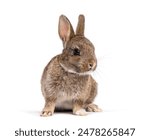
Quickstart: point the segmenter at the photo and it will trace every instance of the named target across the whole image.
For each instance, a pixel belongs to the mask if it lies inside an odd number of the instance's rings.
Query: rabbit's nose
[[[95,70],[96,68],[96,62],[94,61],[90,62],[88,64],[88,69],[91,70]]]
[[[90,70],[93,68],[94,64],[95,63],[90,63],[89,62],[88,67]]]

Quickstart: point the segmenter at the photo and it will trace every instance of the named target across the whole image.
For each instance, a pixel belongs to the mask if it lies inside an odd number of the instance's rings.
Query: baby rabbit
[[[54,57],[47,65],[44,70],[41,80],[41,85],[42,93],[45,99],[45,104],[44,108],[41,113],[41,116],[45,116],[44,117],[53,115],[55,109],[64,110],[72,110],[74,115],[85,115],[88,113],[85,111],[94,112],[98,112],[102,110],[96,105],[92,103],[97,94],[97,84],[90,74],[90,73],[96,69],[97,63],[94,46],[84,35],[84,24],[85,20],[84,15],[79,15],[78,25],[75,33],[71,24],[67,17],[62,14],[59,18],[59,24],[58,29],[59,35],[63,43],[63,49],[62,53]]]

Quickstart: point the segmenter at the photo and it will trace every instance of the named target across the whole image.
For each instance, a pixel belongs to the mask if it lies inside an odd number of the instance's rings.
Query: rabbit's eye
[[[73,49],[73,55],[77,55],[80,56],[80,50],[78,48],[74,48],[76,49]]]

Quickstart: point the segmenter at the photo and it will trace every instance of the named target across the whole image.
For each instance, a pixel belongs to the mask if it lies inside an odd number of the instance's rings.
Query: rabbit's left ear
[[[77,28],[76,29],[76,35],[79,35],[84,36],[85,20],[85,19],[84,15],[79,15]]]
[[[62,40],[64,44],[69,41],[73,36],[74,38],[74,31],[72,26],[70,22],[66,16],[62,15],[61,15],[59,19],[59,24],[58,29],[59,35]]]

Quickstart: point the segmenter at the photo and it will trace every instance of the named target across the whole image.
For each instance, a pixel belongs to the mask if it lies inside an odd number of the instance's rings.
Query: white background
[[[53,139],[50,137],[15,137],[14,131],[20,128],[27,129],[35,128],[40,130],[49,129],[62,129],[67,128],[75,132],[77,128],[85,128],[89,127],[100,128],[137,128],[133,137],[122,136],[124,137],[100,137],[100,139],[115,139],[124,140],[130,139],[134,140],[141,139],[149,139],[150,111],[149,112],[150,103],[149,99],[150,89],[150,2],[143,0],[107,0],[103,1],[97,0],[57,0],[53,1],[47,0],[18,0],[10,1],[0,1],[0,139],[10,137],[21,139]],[[75,29],[79,14],[84,14],[86,19],[86,24],[85,35],[92,41],[95,46],[98,63],[98,67],[96,71],[93,75],[99,84],[99,92],[95,102],[103,109],[103,113],[90,113],[89,115],[82,117],[64,113],[55,113],[52,117],[44,118],[38,116],[44,105],[44,100],[41,93],[40,86],[40,80],[43,69],[52,57],[62,52],[62,43],[58,35],[58,19],[61,14],[68,16]],[[72,137],[62,137],[62,139],[69,139]],[[99,139],[98,136],[93,139]],[[86,138],[91,140],[91,137]]]

